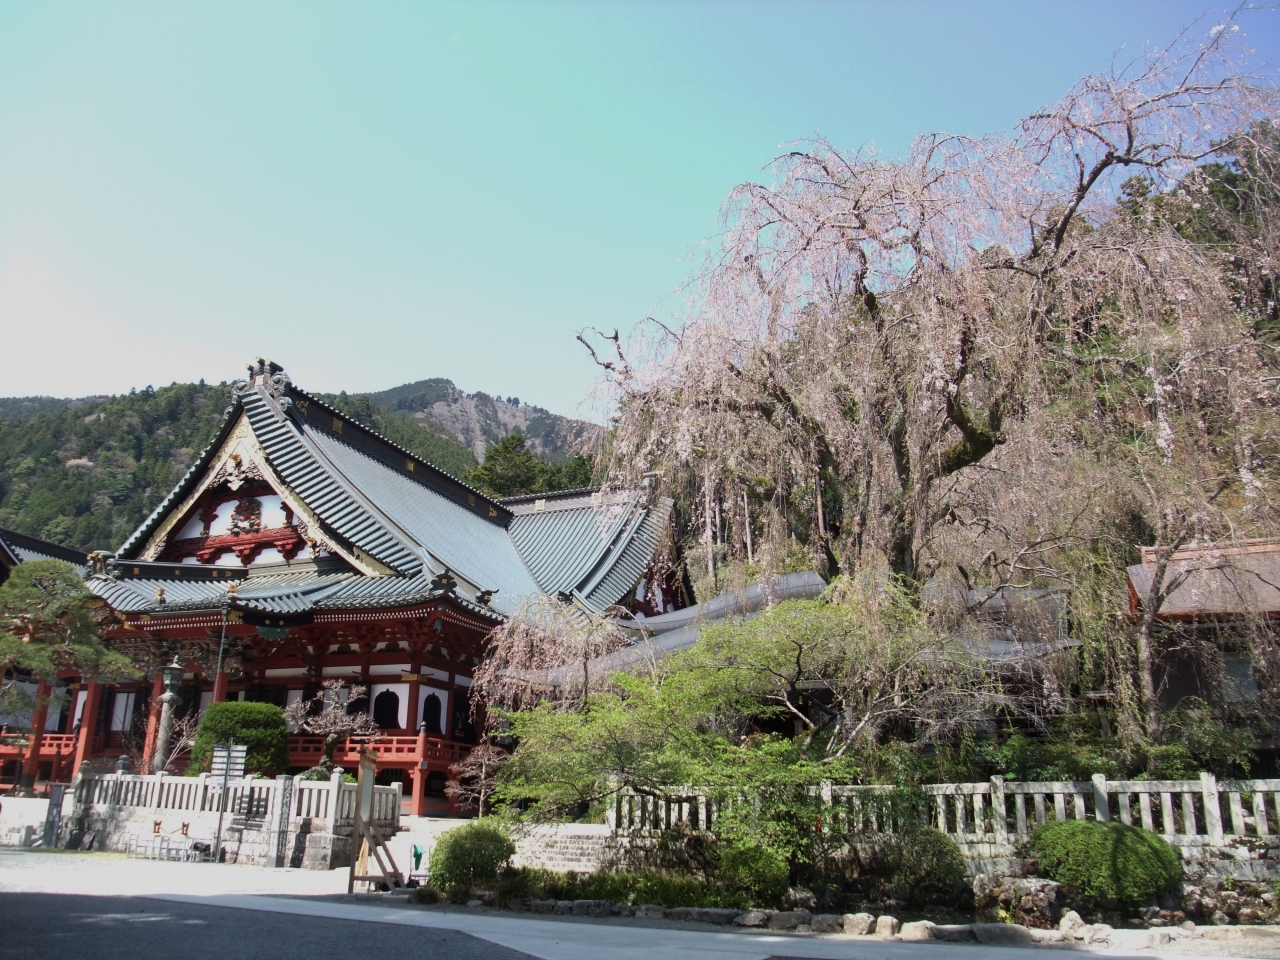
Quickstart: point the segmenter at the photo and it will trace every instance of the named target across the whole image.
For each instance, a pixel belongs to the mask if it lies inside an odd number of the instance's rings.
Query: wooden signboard
[[[348,894],[353,893],[356,882],[367,882],[372,889],[384,888],[388,890],[404,887],[405,883],[396,865],[386,842],[377,829],[374,819],[373,803],[376,768],[376,754],[366,749],[361,751],[357,788],[357,798],[353,836],[355,848],[349,875]],[[378,872],[370,870],[370,858],[375,862]]]

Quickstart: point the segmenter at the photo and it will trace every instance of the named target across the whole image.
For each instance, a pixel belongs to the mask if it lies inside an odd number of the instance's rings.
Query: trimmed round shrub
[[[1136,827],[1110,822],[1064,820],[1045,824],[1032,834],[1031,847],[1042,875],[1060,883],[1074,887],[1081,900],[1088,905],[1136,906],[1145,903],[1149,897],[1167,892],[1181,878],[1181,860],[1176,850],[1159,835]]]
[[[430,880],[432,885],[447,891],[472,889],[481,884],[493,883],[515,854],[515,847],[505,831],[482,820],[443,833],[437,841],[430,859]]]
[[[246,773],[272,775],[288,769],[288,740],[290,732],[281,708],[272,704],[256,702],[227,701],[210,704],[202,717],[192,749],[191,767],[198,772],[209,769],[213,745],[233,739],[236,744],[246,744]]]
[[[905,832],[898,837],[891,850],[892,864],[890,883],[906,887],[913,903],[951,903],[964,888],[966,873],[966,862],[958,845],[950,836],[932,827],[919,827]]]
[[[778,852],[758,845],[746,843],[736,843],[727,847],[721,854],[717,876],[727,887],[743,891],[759,902],[765,903],[780,899],[788,890],[790,873],[788,861]]]

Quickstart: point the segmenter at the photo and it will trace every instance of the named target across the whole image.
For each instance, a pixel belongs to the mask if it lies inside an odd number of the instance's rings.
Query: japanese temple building
[[[368,710],[387,734],[370,745],[379,755],[379,781],[407,781],[414,815],[450,812],[444,789],[450,766],[465,757],[477,738],[468,691],[488,633],[525,598],[546,593],[598,613],[661,615],[685,605],[670,585],[649,575],[656,553],[670,532],[672,504],[646,491],[574,491],[499,501],[489,498],[294,386],[279,366],[260,360],[238,384],[215,439],[167,497],[114,554],[77,555],[87,567],[87,586],[106,605],[105,639],[130,654],[152,679],[106,686],[93,678],[66,677],[66,703],[33,716],[33,734],[20,759],[25,780],[68,780],[84,762],[114,763],[127,739],[144,740],[148,757],[159,727],[160,666],[175,658],[187,668],[179,693],[187,710],[230,698],[288,704],[315,695],[323,679],[338,678],[369,687]],[[312,766],[320,756],[320,737],[292,736],[289,763],[296,770]],[[76,556],[36,550],[41,541],[0,539],[0,564],[8,551],[78,561]],[[335,760],[353,767],[357,747],[347,744]]]

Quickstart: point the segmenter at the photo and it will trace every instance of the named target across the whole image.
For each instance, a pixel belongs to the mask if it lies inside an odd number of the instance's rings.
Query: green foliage
[[[410,895],[411,902],[423,905],[431,905],[439,903],[444,899],[443,893],[430,884],[425,884],[414,888]]]
[[[966,871],[966,862],[958,845],[951,837],[932,827],[914,827],[896,835],[892,844],[893,869],[890,882],[907,890],[909,902],[920,904],[951,903],[963,894]]]
[[[505,830],[489,822],[479,820],[443,833],[437,841],[430,860],[430,876],[431,884],[447,891],[470,890],[481,884],[493,883],[515,854],[515,847]]]
[[[1042,875],[1075,888],[1086,905],[1111,905],[1134,906],[1143,904],[1149,896],[1163,894],[1181,878],[1181,861],[1177,852],[1169,843],[1155,833],[1113,822],[1065,820],[1046,824],[1035,831],[1030,845]]]
[[[273,775],[287,769],[289,729],[281,708],[272,704],[253,702],[226,701],[212,704],[204,712],[192,749],[191,765],[197,769],[208,769],[214,744],[234,739],[236,743],[247,745],[246,772]]]
[[[745,908],[747,901],[740,892],[728,889],[717,883],[692,876],[657,870],[623,871],[603,871],[592,874],[559,873],[535,868],[510,868],[503,871],[495,888],[495,901],[502,907],[515,898],[568,900],[583,899],[603,900],[632,904],[657,904],[666,907],[692,906]]]
[[[87,550],[115,548],[169,491],[215,434],[231,397],[229,387],[200,384],[176,384],[156,390],[149,388],[127,395],[39,405],[34,412],[0,418],[0,526]]]
[[[786,858],[777,850],[747,842],[736,842],[728,845],[721,853],[717,874],[722,883],[731,890],[741,891],[755,902],[771,902],[783,897],[789,885],[790,866]]]
[[[525,437],[519,433],[512,433],[503,437],[486,451],[484,463],[468,473],[465,478],[471,485],[493,497],[505,497],[587,487],[592,482],[592,465],[590,460],[579,454],[560,464],[551,463],[539,458],[527,448]]]
[[[55,559],[19,563],[0,587],[0,680],[13,676],[15,670],[52,682],[59,670],[73,668],[87,675],[109,681],[137,675],[128,659],[107,649],[98,639],[96,622],[91,605],[96,602],[90,596],[77,569],[70,564]],[[20,688],[10,683],[0,683],[0,713],[25,712],[35,705],[25,701]]]

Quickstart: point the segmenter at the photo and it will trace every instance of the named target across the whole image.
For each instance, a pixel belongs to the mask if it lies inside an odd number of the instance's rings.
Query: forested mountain
[[[113,550],[169,491],[213,437],[231,398],[230,386],[200,383],[141,390],[120,396],[61,399],[46,397],[0,398],[0,526],[86,550]],[[581,485],[590,479],[590,462],[573,455],[574,445],[600,428],[562,418],[536,407],[460,391],[448,380],[427,380],[371,395],[322,395],[322,399],[424,459],[496,496]],[[518,467],[477,471],[479,453],[510,435],[502,454]],[[529,453],[516,433],[528,430]]]
[[[369,395],[370,401],[390,416],[411,420],[426,429],[453,438],[468,448],[482,462],[487,449],[506,436],[519,433],[536,456],[551,462],[562,462],[591,448],[600,435],[600,428],[592,424],[555,415],[542,408],[521,402],[518,397],[494,397],[482,392],[464,393],[448,379],[436,378],[404,385]]]

